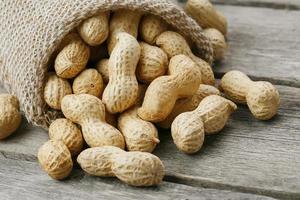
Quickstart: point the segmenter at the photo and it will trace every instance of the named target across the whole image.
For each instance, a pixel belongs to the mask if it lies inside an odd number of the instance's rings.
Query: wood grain
[[[224,60],[215,64],[214,70],[217,78],[221,78],[223,74],[231,70],[240,70],[246,73],[256,80],[266,80],[275,84],[300,87],[300,55],[300,39],[299,35],[300,31],[299,21],[300,17],[300,11],[295,11],[277,10],[266,8],[261,8],[237,6],[232,6],[216,5],[217,9],[224,13],[228,20],[229,26],[228,40],[229,46],[229,50]]]
[[[243,199],[267,200],[271,198],[256,195],[239,193],[228,191],[218,190],[212,189],[196,188],[179,184],[164,182],[159,187],[145,188],[137,188],[124,185],[119,181],[113,178],[106,179],[93,177],[86,175],[82,171],[77,169],[73,170],[72,176],[68,180],[60,182],[50,179],[46,174],[42,172],[40,168],[36,162],[32,162],[16,160],[11,160],[0,156],[0,191],[1,199],[11,200],[20,199],[46,199],[50,200],[63,199],[94,199],[121,200],[142,199],[156,200],[159,199],[184,199],[197,200],[220,199],[236,200]]]
[[[211,0],[214,4],[231,5],[249,6],[256,7],[262,7],[278,9],[298,10],[300,9],[300,1],[296,0]],[[187,1],[185,0],[179,0],[179,2],[184,3]]]
[[[260,79],[268,80],[274,83],[300,87],[300,57],[296,55],[300,55],[300,39],[299,35],[300,29],[299,23],[300,15],[300,11],[294,11],[276,10],[264,8],[256,8],[232,6],[217,6],[219,10],[225,14],[229,22],[229,32],[228,37],[230,49],[225,59],[214,68],[218,78],[227,71],[235,69],[243,71],[256,79],[262,80]]]
[[[232,190],[261,194],[275,197],[296,199],[300,197],[300,125],[299,121],[300,117],[300,89],[283,86],[278,86],[282,97],[282,104],[278,115],[275,119],[265,122],[255,120],[251,115],[246,107],[240,107],[238,111],[234,114],[227,127],[218,135],[207,138],[203,150],[197,154],[192,156],[185,155],[177,150],[171,139],[169,131],[160,131],[161,142],[155,152],[155,154],[161,157],[166,166],[168,176],[166,180],[191,185],[212,188]],[[35,160],[37,149],[43,142],[47,140],[47,132],[33,127],[24,123],[19,133],[6,140],[0,142],[0,151],[6,157],[27,160]]]

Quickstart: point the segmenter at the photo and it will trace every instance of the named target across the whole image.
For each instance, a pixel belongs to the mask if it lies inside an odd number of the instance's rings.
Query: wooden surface
[[[227,1],[215,0],[219,3],[217,7],[227,16],[230,24],[228,38],[230,49],[225,60],[216,64],[215,69],[219,78],[227,71],[233,69],[241,70],[258,80],[269,80],[277,85],[282,97],[282,103],[278,115],[272,120],[265,122],[255,120],[251,115],[246,107],[242,106],[233,115],[225,129],[218,135],[207,137],[203,149],[198,154],[191,156],[184,155],[175,148],[168,131],[160,131],[161,142],[154,153],[160,157],[166,166],[167,175],[163,184],[159,187],[147,188],[135,188],[126,186],[115,179],[104,179],[86,176],[77,166],[69,180],[61,182],[51,180],[39,167],[36,160],[37,148],[49,138],[45,131],[27,124],[24,119],[22,125],[15,135],[0,143],[0,194],[3,199],[74,199],[174,199],[267,199],[271,197],[282,199],[300,199],[300,41],[299,32],[300,9],[291,9],[292,7],[281,7],[277,5],[299,5],[300,1],[284,0],[231,0]],[[270,4],[275,5],[276,9],[265,8]]]

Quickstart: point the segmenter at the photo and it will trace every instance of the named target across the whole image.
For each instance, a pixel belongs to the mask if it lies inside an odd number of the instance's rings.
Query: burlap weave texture
[[[142,11],[161,16],[165,20],[179,30],[196,44],[199,56],[211,64],[212,60],[212,48],[210,43],[201,33],[201,27],[193,20],[185,14],[183,10],[172,2],[167,0],[0,0],[0,78],[1,82],[10,93],[17,95],[21,103],[21,108],[24,112],[28,121],[43,128],[47,128],[50,122],[58,116],[58,112],[49,110],[43,99],[43,90],[50,57],[65,36],[85,19],[92,16],[101,11],[114,10],[123,8]]]

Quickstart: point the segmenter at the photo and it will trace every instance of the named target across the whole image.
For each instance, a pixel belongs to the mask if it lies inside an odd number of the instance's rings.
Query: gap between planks
[[[170,135],[168,131],[160,131],[161,143],[158,147],[155,152],[163,161],[166,165],[167,171],[166,181],[187,185],[207,188],[229,190],[248,193],[258,194],[285,199],[300,199],[300,186],[296,183],[300,182],[300,138],[299,134],[300,130],[299,120],[300,116],[300,104],[299,99],[300,89],[283,86],[277,86],[282,94],[282,105],[278,115],[275,119],[268,122],[255,121],[248,110],[242,106],[233,116],[228,125],[220,134],[207,138],[204,147],[198,154],[191,156],[185,155],[179,152],[172,142]],[[37,150],[48,138],[46,131],[32,126],[24,122],[16,134],[4,141],[0,142],[0,151],[5,158],[16,160],[24,160],[36,162],[36,154]]]

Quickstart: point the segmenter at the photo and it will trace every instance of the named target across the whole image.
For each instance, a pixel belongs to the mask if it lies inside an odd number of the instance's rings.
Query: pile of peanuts
[[[194,154],[200,150],[204,142],[205,136],[218,133],[224,128],[230,116],[237,108],[235,103],[247,104],[254,117],[261,120],[268,120],[276,114],[280,103],[279,93],[273,85],[267,82],[254,82],[243,73],[238,71],[231,71],[224,75],[219,86],[220,92],[215,86],[215,80],[213,71],[210,65],[193,53],[191,42],[163,21],[160,17],[136,11],[126,10],[118,10],[113,13],[103,12],[82,22],[78,28],[65,37],[54,56],[53,69],[49,71],[49,75],[45,85],[44,94],[45,103],[52,109],[61,110],[65,118],[57,119],[49,126],[49,140],[39,149],[38,159],[43,169],[54,179],[64,179],[71,173],[73,166],[73,157],[77,157],[77,161],[82,169],[90,175],[105,177],[115,177],[132,186],[151,186],[161,183],[165,174],[165,167],[159,158],[152,154],[159,141],[158,127],[171,130],[173,140],[178,149],[187,154]],[[203,34],[213,43],[214,59],[219,60],[223,58],[227,48],[226,40],[227,26],[226,18],[212,6],[208,0],[189,0],[186,5],[186,12],[198,22],[204,29]],[[91,147],[83,151],[85,144]]]

